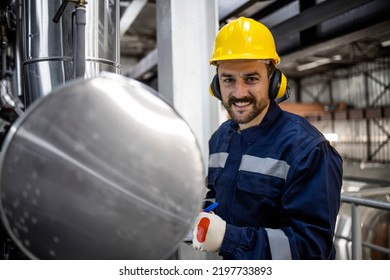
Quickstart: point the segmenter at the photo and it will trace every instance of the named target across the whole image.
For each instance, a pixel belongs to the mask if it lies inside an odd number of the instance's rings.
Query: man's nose
[[[239,78],[236,82],[235,90],[235,94],[234,94],[236,98],[240,98],[246,96],[247,94],[247,86],[244,80],[240,79]]]

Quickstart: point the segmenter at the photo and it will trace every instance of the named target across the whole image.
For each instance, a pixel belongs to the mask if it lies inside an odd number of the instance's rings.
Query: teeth
[[[250,102],[236,102],[235,105],[237,106],[241,106],[239,107],[243,106],[246,106],[250,104]]]

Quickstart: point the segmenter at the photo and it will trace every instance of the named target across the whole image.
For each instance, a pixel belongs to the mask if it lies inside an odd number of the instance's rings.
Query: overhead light
[[[342,56],[339,54],[332,56],[332,60],[335,61],[341,61],[342,60]]]
[[[381,42],[381,46],[383,47],[387,47],[390,46],[390,40],[386,40],[386,41]]]
[[[327,64],[331,63],[333,61],[329,58],[322,58],[315,61],[300,65],[297,66],[297,71],[303,71],[314,68]]]

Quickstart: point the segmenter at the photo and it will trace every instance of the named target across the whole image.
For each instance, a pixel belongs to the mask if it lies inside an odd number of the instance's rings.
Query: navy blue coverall
[[[214,212],[227,222],[224,238],[219,253],[225,259],[335,259],[335,251],[333,241],[336,219],[340,205],[340,195],[342,183],[342,158],[318,130],[302,117],[284,111],[272,100],[268,111],[260,124],[239,132],[237,124],[231,120],[225,121],[212,136],[209,142],[208,190],[205,203],[215,200],[220,203]]]

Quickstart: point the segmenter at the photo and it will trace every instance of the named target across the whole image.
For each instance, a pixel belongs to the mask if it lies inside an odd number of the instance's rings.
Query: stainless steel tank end
[[[99,77],[72,81],[54,90],[49,94],[35,101],[28,109],[12,126],[2,148],[0,163],[0,208],[3,221],[12,238],[27,256],[33,259],[165,259],[173,253],[189,231],[200,208],[204,189],[204,170],[202,158],[196,139],[190,128],[171,106],[161,99],[154,90],[138,82],[113,73],[102,73]]]

